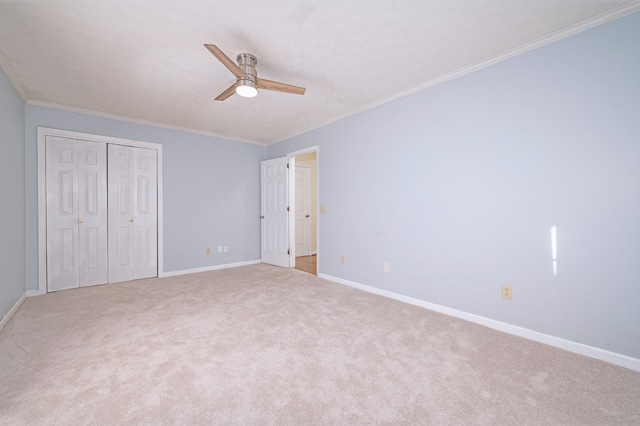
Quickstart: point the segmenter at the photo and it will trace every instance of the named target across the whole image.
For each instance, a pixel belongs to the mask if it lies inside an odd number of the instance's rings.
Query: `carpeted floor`
[[[640,377],[639,373],[392,300],[331,283],[300,271],[261,265],[160,279],[152,279],[67,291],[27,299],[0,334],[0,424],[382,424],[573,424],[577,425],[640,424]]]

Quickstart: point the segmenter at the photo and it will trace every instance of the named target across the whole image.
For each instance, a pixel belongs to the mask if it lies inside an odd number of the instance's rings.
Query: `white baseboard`
[[[415,298],[336,277],[325,274],[318,273],[318,277],[340,284],[424,308],[475,323],[507,333],[563,349],[578,354],[593,358],[640,372],[640,359],[633,358],[628,356],[542,333],[500,321],[461,311]]]
[[[261,263],[261,260],[257,260],[245,261],[226,264],[208,266],[206,267],[196,268],[176,271],[162,272],[158,274],[159,278],[176,276],[195,273],[217,270],[250,265],[254,264]],[[34,290],[28,290],[26,293],[26,297],[31,297],[46,294],[46,291]]]
[[[0,321],[0,332],[19,308],[26,298],[26,293],[23,293],[21,296],[7,313]]]
[[[217,270],[251,265],[261,263],[261,260],[252,260],[250,261],[245,261],[226,264],[208,266],[204,267],[182,270],[159,273],[159,277],[170,277],[188,274]]]

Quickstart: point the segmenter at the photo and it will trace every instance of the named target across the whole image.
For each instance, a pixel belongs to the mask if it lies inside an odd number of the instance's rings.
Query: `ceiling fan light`
[[[255,97],[258,92],[254,81],[248,80],[243,80],[238,80],[236,86],[235,90],[237,94],[243,97]]]

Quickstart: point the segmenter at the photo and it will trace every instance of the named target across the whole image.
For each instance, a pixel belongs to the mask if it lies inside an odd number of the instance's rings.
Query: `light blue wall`
[[[38,289],[37,238],[37,127],[45,127],[163,144],[164,211],[164,271],[167,272],[260,259],[260,191],[259,178],[260,161],[266,157],[266,147],[236,142],[201,135],[30,105],[26,105],[25,145],[26,165],[26,207],[27,211],[26,244],[27,259],[26,270],[27,289]],[[219,244],[229,246],[228,254],[218,254],[216,249]],[[211,255],[205,255],[205,247],[212,247]]]
[[[25,199],[24,192],[25,182],[24,173],[25,167],[23,146],[24,142],[24,127],[25,105],[2,69],[0,69],[0,146],[2,150],[0,157],[0,198],[2,205],[0,212],[0,319],[4,317],[19,298],[24,294],[25,286],[24,260],[25,256]]]
[[[320,204],[327,206],[327,213],[320,215],[320,272],[630,356],[640,358],[640,41],[640,12],[270,147],[270,159],[311,145],[319,145]],[[558,226],[558,277],[552,274],[550,226]],[[502,284],[513,286],[513,301],[501,300],[500,289]],[[391,263],[391,274],[383,274],[383,262]]]

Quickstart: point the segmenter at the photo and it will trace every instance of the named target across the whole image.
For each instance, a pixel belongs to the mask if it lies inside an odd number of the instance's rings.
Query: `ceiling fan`
[[[204,45],[236,78],[236,82],[215,98],[215,100],[222,101],[236,93],[244,97],[253,97],[257,95],[258,89],[270,90],[302,95],[306,92],[305,88],[264,79],[257,77],[257,73],[255,67],[257,63],[257,58],[253,55],[246,53],[242,53],[237,56],[238,66],[216,46],[209,44]]]

